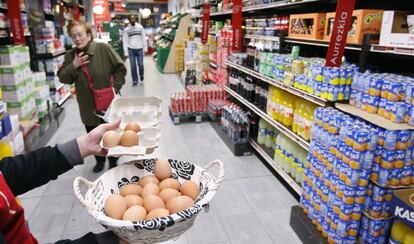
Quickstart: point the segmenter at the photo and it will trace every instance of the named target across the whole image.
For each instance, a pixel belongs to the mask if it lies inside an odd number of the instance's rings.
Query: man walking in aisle
[[[147,44],[145,36],[145,31],[142,25],[136,22],[136,18],[133,16],[129,16],[129,25],[125,29],[123,35],[123,41],[124,53],[128,55],[130,60],[131,71],[133,86],[137,85],[139,81],[143,83],[144,77],[144,65],[143,61],[144,53],[147,48]],[[137,72],[137,64],[139,71],[139,78]]]

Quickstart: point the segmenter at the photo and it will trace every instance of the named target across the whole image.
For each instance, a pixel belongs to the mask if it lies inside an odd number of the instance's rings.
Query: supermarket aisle
[[[159,74],[151,57],[145,57],[145,86],[132,87],[129,73],[127,83],[121,91],[123,96],[154,95],[163,98],[162,133],[161,146],[158,150],[158,156],[181,159],[203,165],[214,159],[219,158],[225,163],[225,179],[211,205],[210,213],[200,213],[193,227],[176,241],[179,243],[301,243],[289,225],[290,207],[298,203],[278,180],[271,173],[256,156],[242,157],[234,157],[208,123],[195,124],[191,123],[173,126],[168,114],[169,95],[174,91],[182,90],[177,75],[165,74]],[[31,230],[40,243],[52,242],[65,238],[77,238],[89,231],[99,232],[105,230],[91,218],[75,197],[73,193],[72,182],[75,177],[81,175],[92,181],[100,175],[92,173],[94,162],[93,156],[85,159],[85,165],[78,166],[47,185],[21,196]],[[66,117],[62,125],[48,144],[51,145],[68,140],[85,133],[84,129],[79,117],[78,109],[75,99],[69,99],[65,105]]]

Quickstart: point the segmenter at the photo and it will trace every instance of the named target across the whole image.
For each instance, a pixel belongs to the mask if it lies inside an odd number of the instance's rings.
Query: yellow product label
[[[368,25],[369,25],[376,21],[378,22],[382,22],[383,14],[383,12],[379,12],[374,14],[367,14],[369,15],[365,16],[364,23]]]

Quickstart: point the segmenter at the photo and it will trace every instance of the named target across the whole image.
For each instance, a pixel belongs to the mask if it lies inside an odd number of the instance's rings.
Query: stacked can
[[[305,176],[303,186],[304,194],[301,199],[301,204],[309,217],[330,243],[356,243],[358,236],[359,228],[365,201],[366,193],[373,160],[373,152],[376,146],[376,140],[372,139],[373,128],[342,113],[332,108],[316,108],[315,113],[315,123],[312,129],[312,138],[307,162],[305,166]]]
[[[372,219],[365,216],[362,216],[360,229],[359,232],[359,243],[378,244],[384,244],[388,243],[390,230],[392,225],[392,220],[390,219]]]
[[[364,206],[363,211],[372,218],[377,219],[384,218],[386,219],[392,216],[391,206],[391,202],[393,195],[393,190],[389,188],[385,188],[371,183],[368,186],[366,198]]]
[[[412,108],[414,104],[414,78],[400,75],[383,73],[360,73],[356,72],[353,78],[352,90],[351,91],[350,104],[370,113],[377,113],[385,118],[397,123],[408,123],[414,126],[414,112]]]
[[[379,128],[378,130],[378,146],[374,156],[374,162],[371,175],[371,180],[384,187],[395,186],[406,186],[414,183],[414,176],[413,161],[414,157],[413,153],[414,147],[414,131],[410,130],[399,130],[401,131],[386,130]]]

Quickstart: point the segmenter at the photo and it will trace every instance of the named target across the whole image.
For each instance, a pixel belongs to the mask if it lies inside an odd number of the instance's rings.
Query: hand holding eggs
[[[104,146],[109,148],[113,147],[118,146],[130,147],[139,145],[139,136],[137,133],[141,131],[141,127],[136,123],[135,122],[131,122],[126,125],[123,133],[121,134],[113,130],[105,132],[103,136],[103,144]]]

